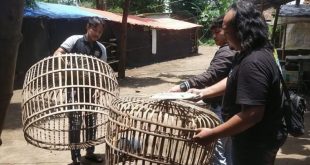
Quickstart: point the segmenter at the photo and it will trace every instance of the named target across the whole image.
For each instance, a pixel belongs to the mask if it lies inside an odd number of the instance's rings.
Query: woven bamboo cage
[[[107,120],[108,110],[112,100],[119,96],[119,89],[117,80],[113,71],[108,64],[97,58],[90,56],[78,54],[65,54],[63,55],[47,57],[33,65],[27,72],[25,78],[22,95],[22,118],[24,135],[27,142],[37,147],[54,150],[62,150],[83,149],[93,145],[97,145],[104,142],[106,132],[105,127]]]
[[[117,99],[112,102],[113,107],[110,111],[108,119],[106,142],[106,164],[156,164],[193,165],[208,164],[212,156],[215,144],[215,142],[206,146],[199,145],[191,140],[194,134],[196,128],[205,127],[212,128],[218,125],[220,121],[213,112],[183,101],[156,100],[133,97],[131,98],[123,98]]]

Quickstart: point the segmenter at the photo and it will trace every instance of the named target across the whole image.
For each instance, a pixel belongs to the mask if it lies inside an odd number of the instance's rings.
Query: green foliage
[[[122,13],[122,8],[124,1],[125,0],[106,0],[107,4],[107,10],[111,12],[118,13]]]
[[[130,13],[138,14],[143,13],[156,13],[163,12],[164,10],[164,0],[132,0],[129,9]]]
[[[211,22],[216,18],[222,15],[224,15],[227,10],[234,0],[182,0],[178,1],[174,0],[175,1],[170,1],[170,7],[173,15],[178,15],[181,19],[186,20],[190,20],[189,18],[196,18],[191,20],[195,20],[197,21],[193,23],[197,23],[203,25],[203,29],[202,30],[203,34],[200,40],[200,43],[207,43],[212,44],[211,33],[209,29]]]
[[[36,7],[35,0],[25,0],[25,6],[27,7],[31,7],[32,8]]]
[[[170,8],[173,14],[183,13],[187,13],[187,12],[192,14],[192,16],[199,16],[201,14],[202,10],[206,4],[208,2],[205,0],[182,0],[176,1],[178,0],[174,0],[170,1]]]
[[[159,13],[164,11],[165,7],[164,2],[166,0],[131,0],[130,4],[129,11],[131,14],[152,13]],[[108,10],[114,12],[122,12],[122,8],[123,6],[124,0],[107,0]]]
[[[94,0],[80,0],[80,4],[78,5],[88,8],[96,8],[96,1]]]
[[[215,43],[214,39],[210,38],[202,38],[198,41],[199,45],[211,45],[211,46],[215,45]]]
[[[211,33],[209,29],[210,27],[211,22],[216,18],[222,15],[224,15],[229,7],[233,2],[233,0],[220,0],[222,1],[216,0],[209,0],[207,4],[205,6],[203,11],[200,16],[199,20],[199,24],[203,25],[203,32],[204,36],[203,37],[209,38],[211,37]]]
[[[120,7],[114,7],[106,9],[110,12],[117,13],[122,13],[123,11],[124,10]]]

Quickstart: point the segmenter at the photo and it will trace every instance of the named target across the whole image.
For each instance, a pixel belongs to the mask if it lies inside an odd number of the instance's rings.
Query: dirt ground
[[[168,89],[182,80],[202,72],[207,68],[217,48],[204,46],[199,48],[199,55],[182,59],[174,60],[155,64],[137,68],[128,69],[126,72],[126,78],[122,80],[119,80],[121,96],[149,96],[152,94],[167,91]],[[26,143],[23,136],[21,117],[21,110],[20,106],[21,100],[21,90],[15,90],[7,115],[5,122],[4,129],[2,133],[2,139],[3,143],[0,149],[0,164],[19,164],[28,165],[35,164],[58,165],[67,164],[71,162],[69,151],[51,151],[38,148]],[[308,111],[305,116],[306,127],[307,129],[305,135],[299,138],[295,138],[289,137],[284,146],[282,147],[277,156],[276,165],[310,165],[310,114]],[[104,156],[104,145],[96,146],[96,153]],[[91,164],[96,165],[96,163],[90,163],[83,159],[82,160],[83,164]],[[82,154],[86,153],[83,150]]]

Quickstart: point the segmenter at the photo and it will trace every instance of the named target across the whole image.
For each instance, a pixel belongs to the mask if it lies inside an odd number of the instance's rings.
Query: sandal
[[[89,155],[85,155],[85,159],[90,160],[88,161],[92,161],[98,163],[99,163],[103,162],[103,158],[100,156],[95,155],[97,154],[87,154]]]

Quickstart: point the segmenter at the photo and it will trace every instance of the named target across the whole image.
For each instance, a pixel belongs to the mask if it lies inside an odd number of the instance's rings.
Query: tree
[[[102,10],[106,10],[107,6],[106,5],[106,0],[96,0],[96,9]]]
[[[182,19],[191,20],[195,20],[197,21],[204,8],[208,1],[204,0],[178,0],[180,1],[173,0],[175,1],[170,1],[169,4],[172,14],[177,16]]]
[[[199,24],[203,25],[203,35],[204,33],[206,38],[210,37],[211,32],[209,30],[211,22],[216,18],[220,16],[225,14],[229,7],[232,3],[235,0],[220,0],[222,1],[216,0],[209,0],[207,4],[205,5],[201,14],[200,15],[199,20]]]
[[[164,5],[165,0],[133,0],[135,1],[131,1],[129,11],[132,14],[151,13],[157,12],[163,12],[165,8],[165,3]],[[113,12],[122,12],[122,7],[124,3],[124,0],[107,0],[107,9]]]
[[[162,13],[164,10],[164,0],[134,0],[136,1],[132,1],[129,9],[131,13],[137,14],[144,13]]]
[[[22,39],[21,28],[23,17],[24,0],[1,0],[0,13],[0,55],[1,53],[0,60],[0,76],[2,79],[0,82],[0,144],[2,143],[1,139],[1,135],[6,114],[11,98],[13,94],[13,86],[17,56],[19,45]]]

